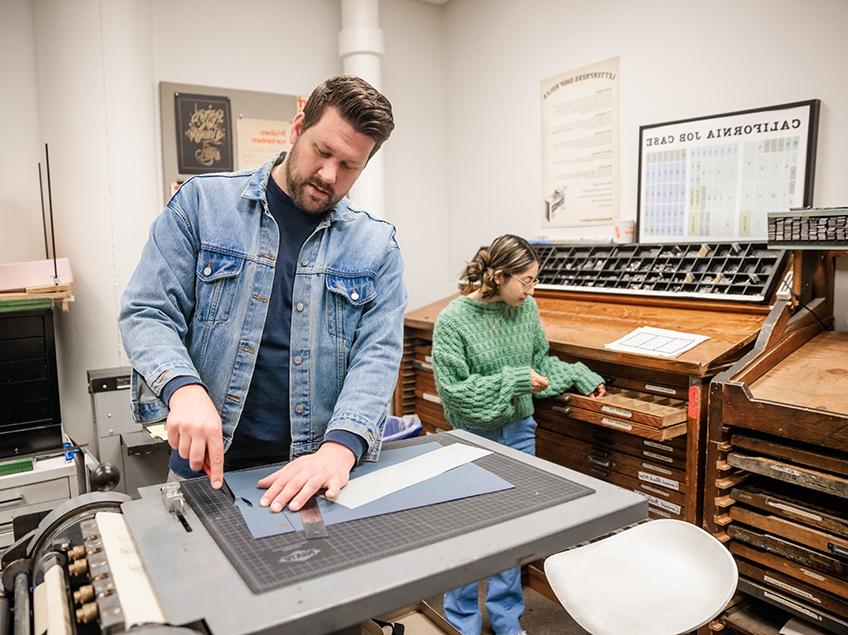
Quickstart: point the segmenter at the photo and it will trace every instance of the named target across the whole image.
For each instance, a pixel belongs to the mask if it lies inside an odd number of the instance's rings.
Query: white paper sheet
[[[492,453],[486,449],[456,443],[428,453],[376,471],[351,480],[334,501],[339,504],[352,509],[371,502],[392,493],[434,477],[466,463],[470,462]]]
[[[605,348],[623,352],[657,356],[665,358],[674,358],[687,351],[704,341],[711,338],[706,336],[669,330],[646,326],[642,326],[613,342],[606,344]]]

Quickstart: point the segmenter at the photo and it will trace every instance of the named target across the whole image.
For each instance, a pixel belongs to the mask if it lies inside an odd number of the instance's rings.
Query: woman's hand
[[[600,383],[589,396],[595,398],[603,397],[606,393],[605,385]]]
[[[539,374],[531,368],[530,371],[531,385],[531,389],[533,393],[537,393],[543,391],[548,387],[550,383],[549,379]]]

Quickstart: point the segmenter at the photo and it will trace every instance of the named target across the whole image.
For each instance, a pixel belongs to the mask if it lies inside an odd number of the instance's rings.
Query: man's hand
[[[549,379],[539,374],[531,368],[530,370],[531,382],[531,392],[536,393],[543,391],[548,387],[550,382]]]
[[[593,398],[603,397],[606,393],[605,385],[600,383],[589,396]]]
[[[258,487],[269,490],[261,497],[260,505],[264,507],[270,506],[273,512],[279,512],[288,504],[289,509],[296,512],[320,489],[326,488],[325,498],[334,499],[348,482],[350,471],[356,462],[356,458],[352,451],[342,444],[331,442],[325,442],[316,453],[299,457],[257,483]]]
[[[171,397],[169,404],[170,411],[166,423],[169,445],[178,451],[181,458],[187,459],[192,470],[198,472],[203,469],[204,460],[208,453],[210,470],[210,481],[213,488],[219,489],[223,482],[224,455],[222,433],[222,426],[220,416],[204,387],[198,384],[190,384],[177,389]]]

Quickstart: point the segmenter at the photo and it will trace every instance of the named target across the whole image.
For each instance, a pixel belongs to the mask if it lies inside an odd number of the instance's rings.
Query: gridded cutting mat
[[[188,502],[217,544],[252,592],[261,593],[365,563],[476,530],[593,493],[591,489],[498,454],[490,454],[474,463],[513,483],[514,489],[354,521],[328,527],[328,539],[305,540],[302,531],[255,540],[226,492],[212,489],[205,477],[184,481],[181,486]],[[445,445],[458,442],[451,436],[440,434],[393,443],[384,447],[399,447],[435,441]]]

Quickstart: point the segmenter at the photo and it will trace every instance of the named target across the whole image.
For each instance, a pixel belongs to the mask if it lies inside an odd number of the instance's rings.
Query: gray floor
[[[521,621],[528,635],[588,635],[586,631],[576,624],[562,607],[529,588],[525,588],[525,612]],[[483,593],[481,588],[479,604],[483,612],[484,624],[482,635],[492,635],[486,616]],[[426,600],[428,604],[435,610],[443,614],[442,596]]]

